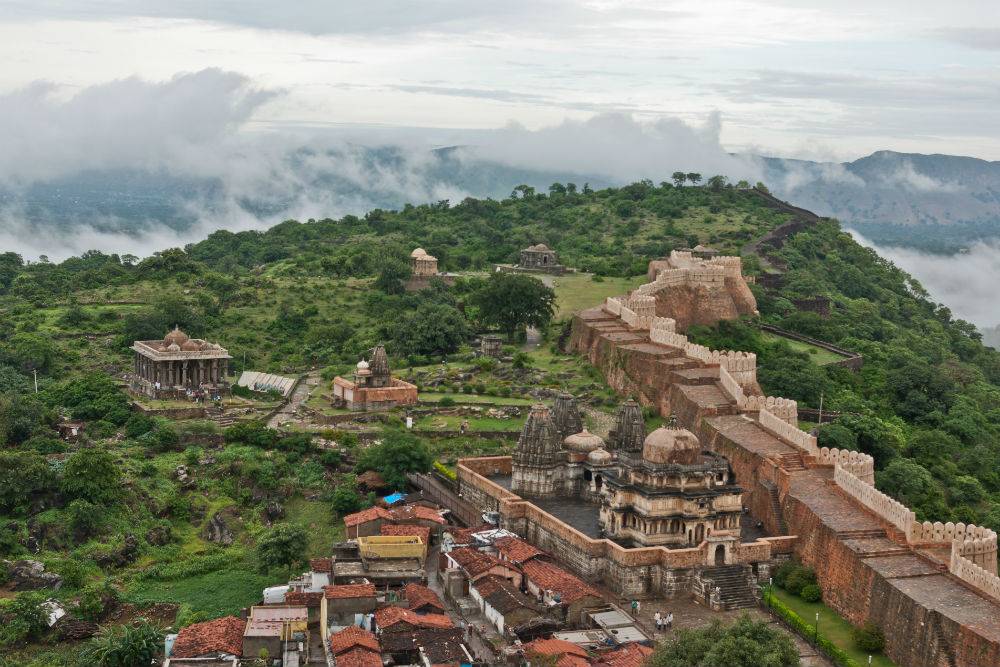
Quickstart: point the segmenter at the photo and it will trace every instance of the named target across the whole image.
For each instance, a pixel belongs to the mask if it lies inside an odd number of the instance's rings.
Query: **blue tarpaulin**
[[[381,499],[388,505],[392,505],[403,500],[404,496],[401,492],[396,492],[392,494],[384,497]]]

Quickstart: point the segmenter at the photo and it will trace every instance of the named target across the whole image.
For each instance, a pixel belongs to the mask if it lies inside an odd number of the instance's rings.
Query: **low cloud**
[[[962,191],[963,187],[956,183],[948,183],[919,172],[914,167],[912,163],[907,161],[892,172],[882,176],[881,180],[890,187],[901,187],[908,190],[920,192],[942,192],[953,193]]]
[[[860,243],[875,250],[879,255],[889,260],[915,277],[930,294],[933,299],[948,306],[955,316],[973,323],[982,328],[993,327],[1000,324],[1000,314],[996,307],[996,287],[1000,282],[1000,242],[981,242],[974,245],[967,252],[954,255],[936,255],[907,248],[880,246],[873,243],[856,231],[850,230],[855,239]]]

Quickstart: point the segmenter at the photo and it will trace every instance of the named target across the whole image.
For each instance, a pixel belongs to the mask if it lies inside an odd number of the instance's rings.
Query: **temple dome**
[[[675,463],[688,464],[696,462],[701,450],[700,444],[696,436],[688,430],[674,427],[663,426],[655,430],[647,436],[644,442],[642,455],[645,460],[651,463],[658,464]]]
[[[181,349],[185,351],[201,351],[202,347],[201,343],[192,339],[188,339],[188,340],[180,345]]]
[[[175,325],[175,328],[166,335],[164,339],[164,344],[168,346],[173,343],[181,346],[189,340],[188,336]]]
[[[363,359],[358,362],[356,366],[358,371],[363,370],[367,370],[369,369],[369,365],[367,361]]]
[[[587,461],[592,464],[599,465],[606,465],[612,461],[612,455],[606,450],[601,447],[590,452],[587,457]]]
[[[417,258],[427,256],[428,253],[422,248],[418,247],[411,252],[411,258]]]
[[[176,343],[170,343],[170,344],[166,346],[165,350],[169,352],[177,352],[181,351],[181,347]]]
[[[585,428],[580,432],[567,437],[562,441],[567,450],[584,453],[589,453],[603,447],[604,441],[600,436],[591,433]]]

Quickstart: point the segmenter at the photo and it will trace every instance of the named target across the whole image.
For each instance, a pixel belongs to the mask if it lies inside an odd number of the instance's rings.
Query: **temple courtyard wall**
[[[574,320],[569,346],[603,371],[611,387],[667,415],[673,414],[710,449],[727,458],[741,487],[745,488],[744,503],[772,534],[796,536],[790,544],[796,556],[816,571],[825,602],[858,626],[870,621],[885,631],[887,655],[902,667],[995,667],[1000,665],[1000,601],[974,582],[992,580],[988,565],[981,571],[968,564],[973,558],[992,565],[995,574],[996,536],[973,539],[957,533],[982,529],[923,524],[923,533],[934,533],[925,545],[916,534],[922,532],[909,510],[874,490],[871,463],[849,453],[820,450],[813,439],[769,413],[747,409],[762,405],[760,396],[749,399],[727,381],[719,367],[685,355],[683,349],[651,343],[650,331],[631,327],[602,308],[581,312]],[[970,554],[960,569],[954,567],[957,550],[985,551],[987,557]],[[663,589],[663,573],[650,570],[649,577]],[[965,580],[954,572],[971,571]],[[949,549],[953,565],[949,571]]]

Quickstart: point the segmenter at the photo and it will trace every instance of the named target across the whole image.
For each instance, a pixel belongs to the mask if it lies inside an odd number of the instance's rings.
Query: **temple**
[[[567,270],[563,265],[559,264],[556,252],[544,244],[536,244],[524,249],[520,251],[520,260],[517,268],[521,270],[534,271],[561,275]]]
[[[337,376],[333,382],[333,406],[359,411],[387,409],[402,405],[409,405],[417,403],[417,386],[399,379],[392,377],[386,352],[383,345],[379,345],[374,348],[370,362],[363,359],[357,363],[353,381]]]
[[[227,375],[230,356],[225,348],[201,339],[190,338],[176,326],[162,340],[134,341],[132,348],[135,352],[134,365],[130,386],[132,392],[154,398],[164,397],[190,390],[203,390],[213,393],[225,393],[228,389]]]
[[[429,254],[422,248],[418,247],[411,252],[410,261],[411,275],[403,287],[408,291],[416,291],[429,287],[433,279],[440,280],[449,285],[453,284],[456,278],[454,274],[443,273],[439,271],[437,258]]]

